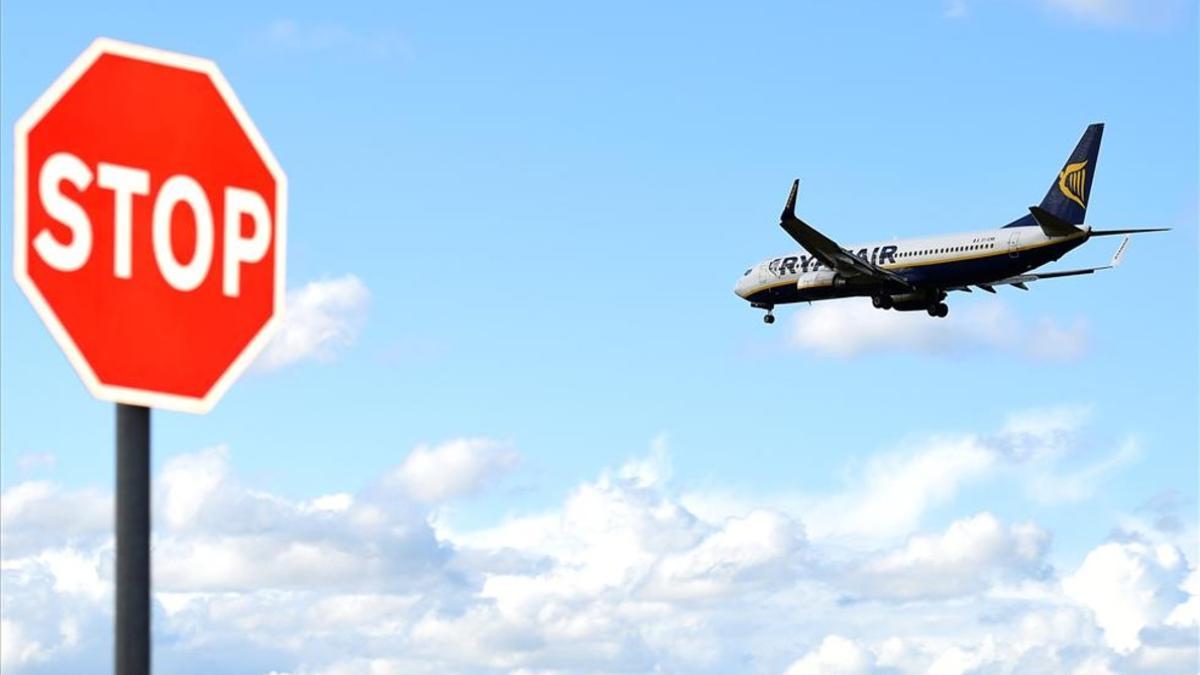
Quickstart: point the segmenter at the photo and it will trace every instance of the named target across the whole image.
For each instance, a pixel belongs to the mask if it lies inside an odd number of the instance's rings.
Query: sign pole
[[[150,408],[118,403],[116,407],[116,495],[115,518],[116,543],[115,636],[115,673],[122,675],[149,675],[150,671],[150,437]]]

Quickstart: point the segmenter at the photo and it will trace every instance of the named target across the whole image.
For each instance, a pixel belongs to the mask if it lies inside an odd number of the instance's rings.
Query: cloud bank
[[[155,475],[155,664],[171,672],[388,673],[649,672],[725,673],[1195,672],[1200,580],[1184,539],[1125,535],[1097,543],[1085,556],[1059,567],[1049,557],[1054,534],[1036,522],[1013,522],[987,510],[964,513],[937,527],[925,525],[924,510],[969,484],[983,470],[1055,470],[1058,459],[1076,452],[1087,409],[1066,408],[1013,416],[993,435],[931,436],[873,458],[841,493],[782,500],[727,500],[720,509],[676,491],[663,438],[649,453],[581,482],[543,511],[510,515],[487,527],[459,529],[442,517],[440,505],[486,489],[517,466],[518,454],[508,444],[476,437],[420,446],[359,491],[290,498],[259,490],[237,475],[232,449],[220,446],[174,457]],[[33,481],[14,485],[2,495],[4,672],[74,672],[108,659],[112,594],[111,496]],[[948,484],[915,512],[890,520],[886,531],[867,525],[866,512],[877,513]]]

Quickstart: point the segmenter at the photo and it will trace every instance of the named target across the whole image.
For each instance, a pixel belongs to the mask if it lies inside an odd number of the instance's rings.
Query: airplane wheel
[[[767,314],[763,317],[763,321],[767,324],[773,324],[776,318],[771,314]]]
[[[877,308],[882,309],[884,304],[883,297],[878,295],[874,295],[876,296],[872,296],[872,302],[874,307]]]
[[[947,316],[949,311],[948,305],[944,303],[939,303],[936,307],[937,312],[936,317],[943,318]]]
[[[931,305],[927,307],[927,312],[930,317],[938,317],[938,305]]]

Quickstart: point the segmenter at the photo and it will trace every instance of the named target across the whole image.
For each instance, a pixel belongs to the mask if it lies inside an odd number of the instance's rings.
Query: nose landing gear
[[[771,310],[768,310],[767,314],[764,315],[763,319],[764,323],[769,324],[774,324],[775,318],[771,312]]]

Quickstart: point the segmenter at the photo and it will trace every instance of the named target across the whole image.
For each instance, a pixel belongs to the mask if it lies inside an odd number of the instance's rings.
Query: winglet
[[[1114,254],[1110,264],[1111,269],[1119,266],[1123,260],[1129,243],[1131,239],[1131,236],[1126,235]]]
[[[797,196],[799,183],[799,179],[795,179],[791,188],[788,198],[781,216],[781,221],[796,220],[795,207]]]

